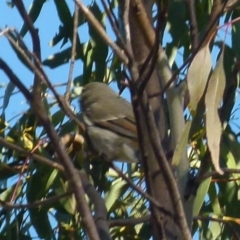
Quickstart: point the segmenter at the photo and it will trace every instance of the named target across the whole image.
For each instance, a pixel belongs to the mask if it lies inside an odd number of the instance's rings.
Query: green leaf
[[[195,200],[194,199],[193,212],[193,216],[197,216],[199,213],[201,209],[207,194],[207,192],[208,192],[211,181],[212,177],[205,179],[200,185],[198,188]]]
[[[22,229],[20,231],[20,226],[21,226],[26,223],[25,222],[24,216],[26,211],[24,210],[19,210],[19,212],[15,211],[15,213],[9,217],[10,213],[9,211],[6,215],[6,217],[5,220],[7,224],[5,226],[3,225],[0,226],[3,227],[2,232],[4,234],[0,234],[0,239],[3,240],[16,239],[27,240],[31,240],[33,239],[28,236],[24,235]],[[6,236],[7,234],[7,238]]]
[[[42,62],[42,64],[49,67],[53,69],[54,68],[58,67],[68,62],[71,57],[71,47],[69,47],[64,50],[55,54],[50,56]],[[76,49],[77,54],[75,59],[83,59],[83,47],[84,45],[82,44],[78,45],[77,43],[77,51]]]
[[[18,163],[14,162],[13,162],[9,164],[7,164],[3,162],[1,162],[0,165],[0,180],[6,180],[11,177],[19,173],[20,171],[20,167]]]
[[[89,33],[91,37],[90,41],[93,49],[93,53],[92,57],[95,62],[95,71],[96,75],[95,77],[96,81],[102,81],[104,77],[106,68],[106,60],[108,53],[108,47],[107,45],[102,39],[91,24],[89,24]],[[103,15],[95,1],[94,3],[90,8],[90,9],[96,18],[101,22],[103,27],[105,28],[105,26]]]
[[[237,169],[240,167],[240,153],[239,148],[240,150],[240,145],[236,135],[228,128],[225,129],[223,136],[223,146],[226,152],[226,164],[228,168]],[[237,179],[239,178],[239,174],[236,173],[235,175],[233,172],[232,176]],[[240,179],[235,182],[240,183]],[[227,130],[229,131],[226,131]]]
[[[29,210],[29,214],[31,221],[32,225],[35,229],[37,233],[39,236],[39,238],[50,239],[50,237],[53,233],[51,227],[48,217],[48,212],[46,209],[40,208],[39,209],[35,208],[30,208]],[[46,183],[44,174],[46,171],[47,173],[46,168],[38,169],[35,174],[32,175],[27,186],[27,198],[28,202],[33,202],[41,199],[46,196],[45,195],[45,183]]]
[[[223,223],[222,223],[215,221],[211,221],[209,227],[209,232],[210,230],[212,234],[211,235],[211,240],[216,240],[220,239],[218,240],[222,239],[221,236],[221,235],[223,228]]]
[[[201,48],[192,61],[188,70],[187,79],[188,87],[190,98],[189,106],[194,113],[200,100],[204,92],[210,72],[212,65],[211,56],[208,45],[205,45],[205,46]]]
[[[67,212],[72,215],[76,213],[76,202],[74,194],[72,194],[68,196],[60,199],[59,201],[61,205],[66,211]],[[55,189],[55,193],[58,195],[65,193],[69,188],[69,182],[65,182],[65,184],[61,179],[60,184],[60,186],[59,187]]]
[[[50,175],[45,187],[45,191],[47,191],[51,188],[54,183],[54,182],[56,179],[59,172],[57,169],[54,169]]]
[[[19,184],[18,188],[16,189],[17,184],[12,185],[14,186],[8,188],[2,192],[1,191],[0,197],[1,201],[4,201],[9,202],[11,199],[14,192],[15,192],[15,198],[17,198],[21,192],[22,188],[22,184]]]
[[[105,202],[107,210],[109,211],[116,202],[121,197],[123,193],[126,189],[127,185],[127,183],[121,179],[117,179],[116,181],[112,182],[111,188],[110,188],[105,197]]]
[[[232,49],[234,50],[235,54],[238,59],[240,58],[240,43],[239,45],[240,41],[240,22],[238,21],[233,24],[231,30],[232,28]],[[232,19],[240,18],[239,17],[239,10],[234,10],[232,15]]]
[[[60,29],[64,35],[63,40],[62,46],[67,43],[67,40],[70,39],[72,40],[73,34],[73,19],[71,15],[71,13],[67,4],[65,0],[54,0],[56,8],[57,8],[58,15],[63,25],[62,29],[61,27]]]
[[[39,238],[48,239],[50,240],[51,239],[51,235],[53,235],[53,232],[51,228],[51,225],[48,218],[47,212],[46,210],[34,209],[29,209],[29,212],[31,220],[32,225],[35,229],[37,233],[39,236]]]
[[[173,46],[171,47],[175,47],[178,48],[182,46],[184,41],[188,41],[187,32],[188,32],[187,27],[186,20],[186,6],[184,3],[183,5],[181,1],[169,1],[169,7],[168,11],[169,17],[168,16],[169,27],[169,31],[172,37]]]
[[[10,97],[11,97],[13,92],[15,88],[15,85],[10,81],[7,85],[7,87],[6,87],[4,96],[2,108],[3,108],[3,112],[4,114],[5,110],[7,107],[9,103]]]
[[[51,68],[54,68],[59,67],[59,66],[68,62],[71,56],[71,47],[68,48],[62,51],[50,56],[42,62],[42,64],[47,66]]]
[[[71,13],[65,0],[54,0],[55,5],[57,9],[58,15],[60,20],[64,26],[68,26],[68,29],[71,34],[73,31],[73,20],[71,14]]]
[[[223,213],[220,205],[219,198],[217,192],[216,186],[215,184],[211,184],[209,190],[209,197],[211,206],[213,210],[214,215],[220,216],[219,217],[223,215]]]
[[[58,44],[62,39],[63,41],[62,46],[66,43],[69,38],[72,39],[73,33],[70,33],[68,27],[68,25],[63,25],[65,26],[60,25],[59,28],[58,33],[54,36],[50,42],[50,46],[54,46]],[[78,26],[80,26],[87,22],[86,21],[85,15],[81,12],[79,13]],[[78,38],[77,40],[77,44],[80,44],[80,40]],[[76,37],[79,38],[79,36]]]
[[[68,36],[69,32],[65,30],[67,29],[66,28],[62,26],[59,26],[59,30],[58,32],[53,38],[50,42],[50,46],[52,47],[56,45],[62,40],[63,40],[62,46],[67,42],[69,35]]]
[[[219,58],[216,66],[209,80],[205,98],[206,114],[206,130],[207,142],[211,155],[212,162],[216,171],[220,174],[224,174],[223,173],[219,165],[220,142],[222,130],[220,119],[218,113],[218,109],[221,103],[225,87],[225,74],[223,64],[223,51],[222,51]]]
[[[83,61],[84,63],[83,70],[83,74],[82,78],[83,80],[83,84],[85,84],[89,83],[92,75],[93,59],[93,50],[91,45],[89,41],[88,43],[85,44],[84,51],[84,57]]]
[[[192,122],[191,121],[187,121],[189,122],[186,122],[185,126],[180,137],[179,138],[178,142],[175,149],[172,161],[172,166],[177,167],[179,164],[182,157],[183,152],[186,151],[186,150],[188,143],[189,132],[191,127]]]
[[[47,1],[45,0],[33,0],[32,4],[31,5],[29,10],[29,14],[28,14],[33,24],[36,21],[40,13],[44,3]],[[25,22],[24,23],[20,31],[20,35],[23,37],[24,37],[28,30],[27,25]]]

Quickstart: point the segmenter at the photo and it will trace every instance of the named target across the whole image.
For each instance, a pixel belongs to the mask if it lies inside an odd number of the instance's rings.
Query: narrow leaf
[[[206,86],[209,75],[211,68],[212,64],[211,57],[208,44],[201,49],[199,51],[194,58],[189,68],[187,76],[188,87],[190,98],[190,102],[189,104],[192,111],[195,111],[197,107],[198,103],[202,96]]]
[[[71,56],[71,47],[68,48],[62,51],[50,56],[41,63],[44,63],[42,64],[51,68],[55,68],[60,66],[68,62]]]
[[[108,53],[108,47],[96,31],[94,27],[90,24],[89,25],[89,30],[90,40],[93,50],[93,52],[92,57],[95,63],[95,72],[96,74],[95,79],[98,81],[102,81],[104,77],[106,69],[106,64]],[[95,3],[90,7],[90,9],[94,15],[101,23],[104,28],[105,28],[104,16],[101,12],[100,8],[98,6],[95,1]]]
[[[2,105],[3,110],[3,114],[6,109],[9,103],[9,101],[15,88],[15,85],[11,82],[10,81],[7,85],[4,96],[3,103],[3,107]]]
[[[180,136],[176,146],[172,160],[172,165],[176,167],[179,166],[179,165],[183,152],[186,151],[186,147],[188,143],[188,139],[189,133],[192,123],[193,122],[190,121],[186,122],[185,126]]]
[[[49,67],[53,69],[54,68],[58,67],[68,62],[71,57],[71,47],[69,47],[64,50],[55,54],[51,55],[46,59],[42,62],[42,64]],[[83,59],[83,50],[84,44],[77,44],[77,48],[76,53],[77,53],[76,57],[76,61],[78,59]]]
[[[71,13],[67,4],[65,0],[54,0],[55,5],[57,9],[57,11],[59,18],[63,25],[68,26],[68,29],[71,34],[73,31],[73,20],[71,14]]]
[[[34,0],[31,5],[29,11],[29,16],[33,24],[36,21],[42,9],[43,5],[46,1],[47,0]],[[24,23],[20,31],[20,34],[23,38],[28,31],[28,28],[26,23],[24,21]]]
[[[219,164],[220,142],[222,129],[220,119],[218,113],[218,109],[221,103],[222,98],[225,87],[225,73],[223,63],[223,50],[216,65],[216,66],[210,79],[208,85],[205,98],[206,114],[206,133],[208,146],[211,154],[212,162],[216,171],[220,174],[224,174],[220,167]]]
[[[113,182],[111,187],[107,193],[105,197],[105,204],[108,211],[109,211],[117,200],[122,196],[124,191],[126,190],[126,186],[127,186],[126,182],[120,179],[119,179],[114,182]]]
[[[208,178],[203,181],[198,188],[195,200],[194,199],[193,212],[193,216],[195,216],[199,215],[199,213],[201,209],[204,202],[204,199],[206,199],[207,191],[208,193],[209,188],[212,178],[211,176],[210,178]]]

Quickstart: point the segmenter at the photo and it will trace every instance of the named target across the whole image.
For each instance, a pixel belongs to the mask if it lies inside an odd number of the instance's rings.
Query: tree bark
[[[173,204],[169,194],[168,185],[164,180],[158,162],[156,158],[148,136],[148,129],[146,128],[146,124],[142,124],[143,132],[145,132],[144,139],[141,139],[146,147],[147,151],[147,160],[145,168],[146,181],[148,192],[159,202],[169,215],[163,213],[151,206],[151,218],[152,234],[155,239],[181,239],[181,234],[173,216],[174,216]],[[154,117],[158,132],[166,153],[168,152],[170,145],[170,141],[167,135],[168,126],[167,125],[167,117],[164,108],[164,100],[161,94],[160,94],[163,87],[160,77],[156,68],[156,66],[149,79],[145,89]],[[138,9],[131,4],[130,3],[129,20],[132,48],[135,60],[139,69],[144,63],[150,53],[150,49],[143,35],[137,19]],[[151,22],[151,18],[153,1],[143,1],[144,6]],[[141,120],[143,120],[146,113],[142,111],[141,116]],[[145,69],[144,73],[146,73],[150,67],[149,63]],[[145,74],[140,77],[143,79]]]

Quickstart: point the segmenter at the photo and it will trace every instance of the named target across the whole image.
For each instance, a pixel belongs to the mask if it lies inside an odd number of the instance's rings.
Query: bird
[[[131,163],[139,163],[140,155],[135,118],[133,112],[132,104],[127,101],[115,92],[106,84],[99,82],[92,82],[87,84],[83,87],[80,99],[80,108],[82,113],[83,121],[85,125],[87,138],[94,152],[104,156],[107,161],[117,161]]]

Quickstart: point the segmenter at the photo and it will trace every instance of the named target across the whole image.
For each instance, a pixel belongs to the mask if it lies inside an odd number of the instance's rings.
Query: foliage
[[[240,215],[237,207],[239,202],[239,166],[240,162],[238,134],[239,130],[238,117],[239,112],[237,94],[238,86],[240,29],[238,1],[232,6],[221,4],[223,10],[211,27],[209,23],[217,6],[210,1],[195,1],[192,11],[190,1],[156,1],[152,15],[162,36],[158,43],[164,47],[168,62],[173,73],[174,91],[170,92],[172,86],[169,81],[165,84],[164,95],[167,100],[172,99],[172,93],[181,97],[182,108],[174,111],[185,111],[182,116],[184,123],[180,128],[175,145],[168,145],[169,152],[164,152],[173,156],[172,166],[179,178],[187,176],[181,168],[183,154],[188,150],[187,190],[183,192],[180,187],[180,195],[185,197],[184,201],[195,198],[193,205],[193,216],[192,235],[201,239],[238,239],[240,230]],[[150,219],[153,201],[147,188],[146,172],[140,164],[115,164],[121,171],[113,167],[111,163],[105,162],[98,156],[90,155],[83,136],[83,130],[77,121],[82,118],[78,108],[78,101],[82,86],[93,81],[110,83],[117,82],[119,87],[131,74],[131,70],[111,44],[106,42],[86,16],[74,4],[64,0],[54,1],[53,11],[57,13],[59,26],[51,40],[51,47],[58,47],[56,52],[42,60],[38,55],[43,71],[60,71],[70,61],[69,79],[59,89],[51,79],[50,84],[42,80],[41,91],[42,102],[52,125],[60,137],[61,143],[65,145],[69,156],[83,183],[88,205],[97,222],[107,217],[110,228],[111,239],[149,239],[153,236]],[[36,71],[37,65],[31,45],[25,40],[29,33],[34,47],[34,35],[25,19],[30,19],[35,25],[39,18],[44,18],[44,9],[49,7],[47,0],[33,0],[28,13],[29,18],[23,17],[22,28],[14,31],[9,28],[1,29],[1,40],[6,37],[10,43],[8,51],[16,53],[15,60],[19,61],[31,71],[33,81],[27,86],[24,78],[12,64],[9,70],[0,52],[0,69],[6,73],[7,81],[2,97],[2,112],[0,120],[1,131],[0,142],[1,155],[0,170],[1,187],[0,196],[1,209],[0,216],[0,239],[87,239],[88,234],[84,217],[80,211],[68,170],[62,162],[45,125],[41,120],[25,90],[24,85],[32,92],[38,75]],[[119,29],[114,17],[118,10],[118,1],[111,0],[105,8],[106,2],[96,0],[86,5],[115,45],[115,38],[112,27]],[[27,98],[27,109],[21,109],[21,114],[16,115],[13,122],[8,112],[10,103],[17,93],[18,101]],[[173,119],[169,101],[164,106],[166,114],[168,136],[175,133],[172,123],[176,126],[179,119]],[[72,104],[77,120],[66,109],[57,96],[63,95],[65,90],[65,99]],[[101,200],[105,203],[107,216],[98,215],[96,201],[101,205]],[[23,15],[20,0],[12,1],[11,6],[18,10],[18,14]],[[39,28],[40,43],[44,34]],[[165,72],[159,60],[160,73]],[[116,43],[123,48],[118,37]],[[74,35],[76,23],[78,28],[77,34]],[[103,232],[102,239],[108,239]],[[75,64],[74,72],[70,67]],[[94,187],[92,193],[88,188]],[[71,89],[67,89],[70,81]],[[219,26],[218,34],[214,37]],[[158,8],[159,15],[155,15]],[[42,44],[43,49],[48,47]],[[54,90],[58,91],[56,96]]]

